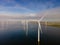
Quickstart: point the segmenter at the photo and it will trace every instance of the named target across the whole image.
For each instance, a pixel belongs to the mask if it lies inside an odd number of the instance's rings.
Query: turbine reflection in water
[[[38,20],[19,20],[25,22],[25,26],[26,32],[26,36],[28,36],[28,22],[31,21],[36,21],[38,24],[38,43],[40,43],[40,34],[41,28],[40,21]],[[5,26],[4,28],[5,22],[2,22],[2,28],[4,31]],[[8,19],[6,23],[7,24],[8,24]],[[8,25],[6,25],[7,26],[8,28]]]
[[[38,24],[38,45],[40,45],[40,32],[42,32],[41,25],[39,20],[29,20],[32,21],[36,21]],[[26,37],[28,34],[28,21],[24,21],[26,22]]]

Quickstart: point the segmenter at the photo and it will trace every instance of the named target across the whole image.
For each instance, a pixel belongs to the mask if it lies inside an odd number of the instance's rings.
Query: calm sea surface
[[[37,38],[37,36],[38,32],[37,34],[38,24],[37,23],[31,22],[28,23],[28,32],[26,36],[26,31],[27,25],[26,27],[25,22],[17,21],[7,21],[9,22],[5,21],[0,21],[0,45],[38,45]],[[60,45],[60,28],[53,27],[47,26],[41,24],[42,28],[42,33],[40,34],[41,36],[41,40],[40,45]]]
[[[11,21],[5,22],[7,21],[1,21],[0,24],[0,45],[38,45],[37,42],[37,33],[38,35],[37,30],[38,26],[37,23],[33,23],[29,22],[28,25],[28,32],[26,36],[26,29],[27,27],[24,22],[18,21]]]

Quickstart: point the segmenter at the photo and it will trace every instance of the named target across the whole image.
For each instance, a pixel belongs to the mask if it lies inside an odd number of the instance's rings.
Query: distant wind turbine
[[[41,27],[41,22],[46,15],[43,15],[39,21],[38,19],[38,45],[40,45],[40,32],[43,33]]]
[[[26,26],[26,37],[28,34],[28,20],[25,20]]]

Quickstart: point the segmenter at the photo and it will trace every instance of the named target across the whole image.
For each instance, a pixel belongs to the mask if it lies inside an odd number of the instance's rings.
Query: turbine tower
[[[43,33],[41,27],[41,22],[46,15],[43,15],[39,21],[38,19],[38,45],[40,45],[40,32]]]
[[[40,21],[38,21],[38,45],[40,45],[40,29],[41,31]]]
[[[25,20],[26,26],[26,37],[28,34],[28,20]]]

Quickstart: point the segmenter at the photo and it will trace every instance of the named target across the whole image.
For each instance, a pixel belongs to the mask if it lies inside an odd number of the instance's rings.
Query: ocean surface
[[[0,21],[0,45],[38,45],[38,40],[37,42],[38,38],[38,23],[30,22],[28,24],[28,32],[26,36],[26,29],[27,25],[26,27],[25,22],[21,21],[23,22],[19,21]],[[42,33],[40,33],[40,37],[41,41],[40,39],[40,45],[60,45],[60,28],[53,27],[49,26],[46,26],[42,24],[41,23]]]
[[[60,28],[49,26],[42,25],[42,31],[43,33],[41,35],[41,45],[60,45]]]
[[[35,24],[30,22],[28,24],[28,31],[26,36],[26,29],[27,31],[26,27],[27,28],[26,24],[22,21],[23,22],[19,21],[7,21],[9,22],[5,21],[1,21],[0,24],[0,45],[38,45],[37,42],[37,35],[38,33],[37,32],[38,26],[36,22]]]

